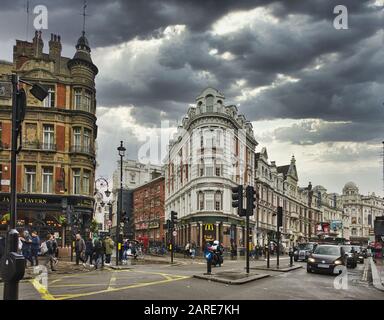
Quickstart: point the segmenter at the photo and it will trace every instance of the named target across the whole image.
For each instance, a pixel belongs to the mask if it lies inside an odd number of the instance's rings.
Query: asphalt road
[[[135,299],[156,300],[160,299],[173,300],[185,299],[192,300],[201,300],[224,299],[228,300],[245,299],[281,299],[285,300],[298,299],[318,299],[322,300],[337,299],[384,299],[384,292],[378,291],[367,280],[362,280],[364,275],[364,265],[360,265],[355,269],[348,269],[348,287],[343,289],[336,289],[334,285],[335,276],[307,273],[303,262],[298,262],[294,265],[302,264],[303,268],[290,272],[252,271],[256,273],[269,273],[270,277],[241,285],[229,285],[193,278],[193,274],[203,274],[207,269],[203,262],[191,262],[187,260],[184,264],[175,266],[158,264],[132,266],[128,269],[95,271],[65,275],[50,274],[48,278],[48,287],[47,291],[38,281],[25,281],[20,284],[20,299],[36,299],[59,300],[75,299],[84,300],[92,299],[119,300]],[[226,261],[221,268],[214,268],[213,271],[244,271],[244,261]],[[0,297],[2,297],[2,285],[0,284]],[[283,259],[282,265],[288,261]],[[252,261],[251,266],[257,263]]]

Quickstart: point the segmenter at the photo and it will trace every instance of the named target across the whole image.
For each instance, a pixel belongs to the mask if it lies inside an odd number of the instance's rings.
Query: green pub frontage
[[[73,233],[79,232],[84,236],[90,232],[94,208],[94,199],[90,197],[80,196],[65,196],[33,194],[17,194],[17,223],[16,227],[19,232],[28,231],[37,231],[41,239],[45,239],[48,233],[54,234],[58,241],[60,247],[70,246]],[[10,193],[0,193],[0,236],[5,236],[9,221]]]

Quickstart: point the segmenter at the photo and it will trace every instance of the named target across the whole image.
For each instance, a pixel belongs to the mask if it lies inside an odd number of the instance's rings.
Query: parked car
[[[339,274],[342,270],[335,270],[336,266],[346,265],[346,259],[344,255],[341,247],[336,245],[317,245],[313,253],[310,254],[307,261],[307,272],[335,274]]]
[[[358,260],[358,255],[356,251],[352,245],[343,245],[339,246],[344,250],[344,255],[347,257],[346,266],[350,268],[354,268],[357,266]]]
[[[298,245],[298,249],[294,251],[294,261],[300,261],[298,260],[306,261],[311,253],[314,251],[317,245],[317,243],[311,242],[307,243],[303,243]]]

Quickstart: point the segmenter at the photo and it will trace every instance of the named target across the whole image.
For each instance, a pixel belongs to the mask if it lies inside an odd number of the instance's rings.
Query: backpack
[[[46,254],[48,251],[47,243],[45,242],[43,242],[40,247],[40,251],[42,255]]]
[[[100,240],[96,240],[94,244],[94,247],[95,251],[99,251],[98,252],[102,250],[103,248],[102,242]]]

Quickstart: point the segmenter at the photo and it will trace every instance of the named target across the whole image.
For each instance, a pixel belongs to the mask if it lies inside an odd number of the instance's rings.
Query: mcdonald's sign
[[[208,224],[204,224],[203,238],[205,242],[208,241],[214,241],[216,237],[216,225],[212,223],[206,223]]]

